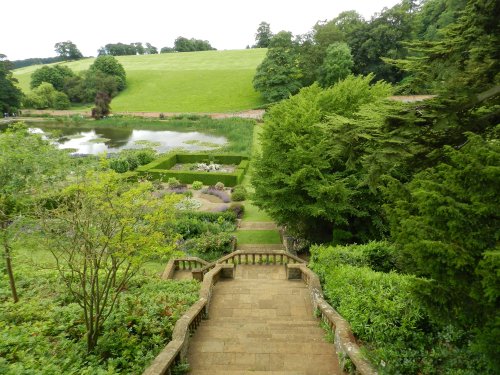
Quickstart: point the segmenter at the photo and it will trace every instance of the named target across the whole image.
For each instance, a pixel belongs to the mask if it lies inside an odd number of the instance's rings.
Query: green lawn
[[[259,94],[253,89],[252,80],[257,67],[265,56],[266,49],[250,49],[246,50],[212,51],[117,57],[126,70],[128,88],[113,100],[111,106],[113,111],[188,112],[231,112],[255,108],[263,104]],[[23,91],[29,92],[30,75],[41,66],[32,66],[15,70],[14,75]],[[66,64],[75,71],[86,70],[95,59],[86,59]]]
[[[279,232],[275,230],[241,230],[236,232],[235,233],[238,244],[280,244],[281,242]]]
[[[272,221],[272,219],[263,211],[251,203],[251,201],[247,201],[244,203],[245,209],[245,211],[243,216],[243,220],[253,222],[261,222]]]

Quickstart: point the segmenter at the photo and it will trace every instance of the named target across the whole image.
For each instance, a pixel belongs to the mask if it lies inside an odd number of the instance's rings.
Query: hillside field
[[[113,111],[154,112],[232,112],[251,109],[260,106],[263,102],[258,93],[253,89],[252,80],[256,69],[265,56],[267,49],[250,49],[246,50],[212,51],[131,56],[122,56],[116,57],[124,67],[127,74],[127,89],[114,98],[111,105]],[[29,91],[30,76],[40,65],[14,70],[14,75],[19,81],[19,85],[25,93]],[[95,59],[91,58],[64,64],[76,72],[87,69]]]

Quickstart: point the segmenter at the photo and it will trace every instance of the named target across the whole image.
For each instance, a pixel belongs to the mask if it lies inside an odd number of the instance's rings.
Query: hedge
[[[375,271],[386,272],[397,270],[396,263],[396,250],[393,245],[385,241],[373,241],[363,245],[329,246],[313,246],[311,250],[312,257],[311,261],[319,265],[323,264],[338,265],[348,265],[360,267],[366,266]]]
[[[169,178],[173,177],[177,179],[182,183],[189,184],[195,181],[200,181],[205,185],[214,185],[218,182],[222,182],[226,186],[234,186],[238,184],[243,180],[244,170],[238,169],[236,173],[219,173],[221,174],[204,172],[186,171],[177,171],[169,170],[155,169],[153,170],[149,170],[145,173],[155,179],[167,182]]]
[[[137,169],[141,175],[148,175],[155,179],[166,181],[170,178],[176,178],[182,183],[189,184],[195,181],[200,181],[206,185],[214,185],[218,182],[222,182],[226,186],[234,186],[240,184],[248,167],[248,157],[240,155],[219,155],[197,154],[169,154]],[[237,170],[233,173],[204,172],[194,171],[182,171],[170,170],[176,163],[185,163],[208,162],[210,161],[222,164],[238,164]]]

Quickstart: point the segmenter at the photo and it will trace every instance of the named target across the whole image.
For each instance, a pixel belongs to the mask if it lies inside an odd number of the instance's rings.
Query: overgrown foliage
[[[471,332],[452,324],[440,324],[433,319],[415,290],[424,287],[429,281],[411,276],[390,272],[386,269],[375,270],[384,264],[392,266],[396,261],[394,247],[386,243],[373,242],[362,246],[357,245],[329,247],[316,246],[311,248],[311,267],[322,279],[325,294],[334,308],[349,322],[356,337],[362,341],[369,357],[381,374],[462,374],[491,373],[483,354],[474,350]]]
[[[365,240],[380,237],[385,230],[380,213],[380,197],[368,187],[362,170],[358,170],[360,160],[372,152],[377,142],[376,138],[383,124],[380,118],[370,118],[363,108],[386,107],[380,103],[392,92],[390,86],[384,83],[369,84],[373,77],[350,77],[325,91],[316,85],[301,90],[299,94],[272,107],[267,116],[261,139],[262,155],[255,160],[252,182],[255,189],[254,204],[267,211],[275,221],[286,226],[293,234],[313,240],[331,240],[334,228],[336,240]]]
[[[16,304],[7,301],[9,294],[3,275],[0,287],[0,373],[9,375],[42,373],[83,374],[141,373],[170,340],[176,320],[198,299],[199,284],[193,281],[170,281],[160,280],[155,276],[138,275],[130,279],[121,292],[116,307],[106,322],[101,339],[93,354],[87,354],[85,343],[85,330],[82,324],[84,318],[81,308],[60,282],[58,272],[52,269],[51,263],[40,263],[48,255],[43,251],[24,248],[25,244],[19,243],[16,247],[16,252],[27,254],[20,263],[18,275],[21,300]],[[37,266],[29,263],[31,257],[35,258]]]
[[[128,186],[115,173],[109,172],[96,175],[88,175],[80,182],[65,189],[55,207],[42,207],[39,213],[50,250],[57,262],[57,269],[63,282],[72,296],[83,311],[88,352],[94,350],[104,330],[104,324],[111,315],[121,292],[140,268],[145,259],[155,254],[167,255],[174,250],[175,234],[160,229],[174,220],[174,204],[178,201],[174,196],[168,195],[161,199],[154,198],[151,193],[152,187],[147,181]]]
[[[17,81],[12,75],[11,68],[12,70],[12,64],[7,60],[5,55],[0,54],[0,115],[2,116],[5,114],[16,114],[21,105],[22,92],[16,85]]]
[[[12,261],[12,236],[19,229],[18,222],[32,211],[33,200],[37,198],[48,186],[55,188],[58,182],[64,178],[68,161],[67,155],[57,150],[54,146],[37,134],[31,134],[23,124],[14,124],[4,132],[0,132],[0,183],[0,238],[8,277],[13,300],[17,303],[18,299]]]

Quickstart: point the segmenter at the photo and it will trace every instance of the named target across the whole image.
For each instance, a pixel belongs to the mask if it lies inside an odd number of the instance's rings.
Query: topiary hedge
[[[170,178],[175,178],[182,183],[190,184],[194,181],[199,181],[206,185],[214,185],[218,182],[222,182],[226,186],[235,186],[242,182],[245,173],[248,168],[248,157],[239,155],[220,155],[198,154],[171,154],[158,159],[150,163],[137,169],[141,175],[147,175],[157,180],[166,181]],[[170,169],[178,163],[184,163],[209,162],[211,161],[221,164],[237,164],[238,166],[234,173],[200,172],[202,171],[184,171],[172,170]]]

